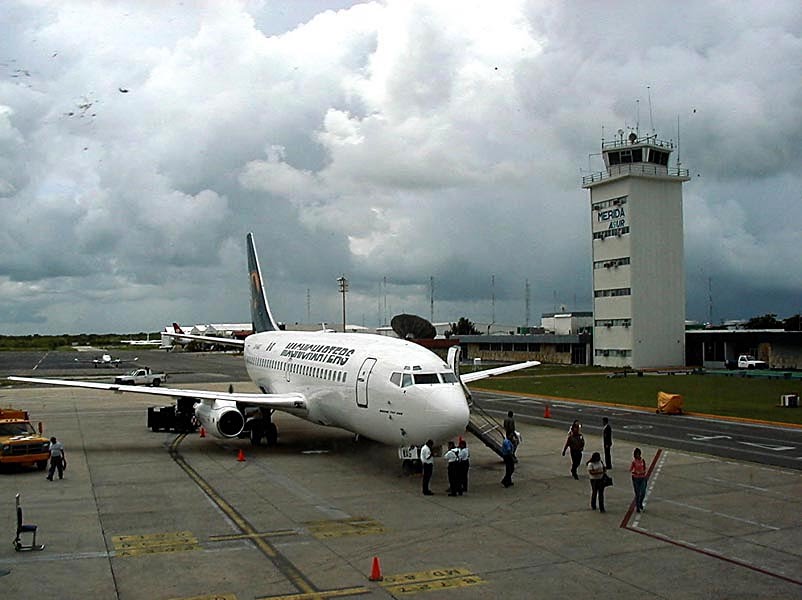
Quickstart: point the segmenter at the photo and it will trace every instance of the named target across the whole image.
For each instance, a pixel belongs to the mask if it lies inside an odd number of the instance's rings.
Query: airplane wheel
[[[272,422],[267,425],[267,430],[265,433],[267,440],[267,446],[276,446],[278,439],[278,435],[277,426]]]
[[[257,446],[261,445],[261,440],[265,434],[262,425],[258,422],[253,422],[250,431],[250,441],[253,446]]]

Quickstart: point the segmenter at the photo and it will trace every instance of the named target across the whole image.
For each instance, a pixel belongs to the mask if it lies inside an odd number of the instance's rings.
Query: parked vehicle
[[[755,359],[753,356],[745,354],[738,356],[737,367],[740,369],[768,369],[769,365],[764,361]]]
[[[25,465],[36,465],[38,469],[42,470],[46,468],[50,455],[50,441],[34,428],[29,419],[27,411],[10,408],[0,408],[0,465],[18,464]]]
[[[140,367],[124,375],[116,376],[114,380],[114,384],[133,385],[145,385],[157,387],[163,382],[167,380],[167,375],[164,373],[155,373],[148,367]]]

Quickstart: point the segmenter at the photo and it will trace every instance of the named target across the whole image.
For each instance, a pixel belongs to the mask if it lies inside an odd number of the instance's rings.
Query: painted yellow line
[[[272,537],[296,535],[300,533],[296,530],[275,530],[277,531],[249,534],[230,534],[210,536],[208,539],[209,542],[215,542],[245,539],[252,539],[266,537]]]
[[[120,557],[135,556],[147,554],[187,551],[198,549],[198,540],[191,532],[182,531],[151,534],[117,536],[113,536],[112,540],[115,550],[115,556]]]
[[[406,573],[384,577],[381,585],[384,586],[410,582],[427,581],[449,578],[460,576],[473,575],[470,570],[463,568],[443,568],[426,571]]]
[[[268,596],[258,597],[257,600],[322,600],[339,597],[369,593],[371,590],[364,587],[353,587],[334,590],[328,590],[296,594],[273,596]]]
[[[391,594],[408,594],[457,588],[483,584],[487,582],[466,568],[443,568],[426,571],[406,573],[385,577],[380,585]]]
[[[180,552],[190,551],[199,549],[198,544],[190,545],[178,545],[164,546],[144,547],[118,550],[114,553],[116,557],[129,557],[163,553]]]
[[[380,534],[386,532],[381,523],[373,519],[362,517],[347,518],[349,519],[314,521],[305,523],[311,534],[318,539],[324,539],[338,537],[364,535]]]
[[[237,600],[236,594],[211,594],[209,595],[196,596],[184,598],[173,598],[169,600]]]
[[[187,435],[183,434],[176,437],[170,447],[170,452],[174,461],[240,530],[244,534],[253,536],[252,541],[267,557],[271,559],[280,572],[298,589],[305,593],[316,593],[315,587],[303,574],[300,570],[287,559],[276,551],[263,537],[259,537],[258,533],[250,523],[246,520],[199,475],[184,459],[178,452],[178,445]]]
[[[467,575],[459,577],[412,583],[399,584],[391,586],[385,586],[385,589],[392,594],[410,594],[424,592],[459,588],[483,584],[487,582],[476,575]]]

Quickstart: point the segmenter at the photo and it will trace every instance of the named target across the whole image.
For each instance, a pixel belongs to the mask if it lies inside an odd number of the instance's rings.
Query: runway
[[[446,465],[436,461],[432,498],[420,494],[420,477],[403,475],[394,449],[279,414],[279,447],[253,449],[248,442],[150,432],[146,427],[146,408],[153,398],[87,390],[26,387],[0,388],[0,403],[26,409],[65,443],[68,465],[64,481],[47,482],[39,471],[0,473],[0,526],[13,538],[13,493],[21,492],[27,521],[38,523],[43,553],[14,553],[10,543],[0,545],[0,584],[10,597],[194,599],[201,598],[485,598],[579,597],[614,598],[787,598],[801,595],[800,560],[802,476],[798,471],[648,444],[641,445],[650,464],[655,460],[644,512],[634,517],[629,510],[632,493],[626,470],[632,446],[622,440],[614,447],[614,486],[607,491],[607,514],[589,510],[589,482],[570,479],[568,459],[560,456],[566,426],[543,427],[521,414],[519,425],[524,437],[512,488],[502,488],[503,464],[487,448],[467,437],[472,453],[469,494],[458,499],[446,496]],[[194,360],[198,379],[218,379],[183,386],[254,389],[233,376],[238,357],[186,357],[184,377],[191,379]],[[601,444],[588,419],[585,428],[588,452]],[[369,581],[374,558],[379,559],[384,581]]]
[[[790,469],[802,470],[802,427],[784,424],[742,422],[707,416],[657,414],[653,411],[638,408],[496,392],[476,391],[474,396],[478,404],[500,419],[511,409],[520,419],[528,423],[560,429],[566,432],[575,418],[581,422],[583,431],[601,435],[602,417],[608,417],[614,432],[614,440],[637,444],[647,444],[682,450],[708,453],[722,458],[743,460]],[[551,418],[544,417],[546,404],[550,407]]]

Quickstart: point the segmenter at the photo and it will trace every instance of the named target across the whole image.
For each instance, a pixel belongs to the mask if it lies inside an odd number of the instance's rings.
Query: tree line
[[[116,334],[112,333],[98,334],[74,334],[44,335],[36,334],[15,336],[5,335],[0,335],[0,351],[41,350],[54,350],[76,346],[91,346],[105,348],[111,346],[122,346],[121,340],[136,339],[143,339],[149,333],[142,332],[131,334]],[[159,332],[151,332],[150,335],[158,339]]]

